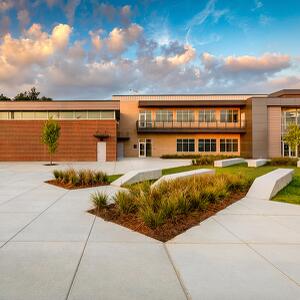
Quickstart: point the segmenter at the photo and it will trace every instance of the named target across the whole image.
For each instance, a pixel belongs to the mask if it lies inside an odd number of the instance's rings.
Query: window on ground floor
[[[195,140],[193,139],[177,139],[177,152],[194,152],[195,150]]]
[[[198,151],[201,152],[216,152],[216,139],[199,139],[198,142]]]
[[[238,139],[220,139],[220,152],[238,152]]]

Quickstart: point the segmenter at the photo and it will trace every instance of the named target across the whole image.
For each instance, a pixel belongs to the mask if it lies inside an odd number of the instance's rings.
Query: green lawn
[[[108,178],[109,183],[111,183],[116,180],[124,174],[116,174],[114,175],[109,175]]]
[[[292,182],[275,196],[272,200],[275,201],[285,202],[295,204],[300,204],[300,169],[293,166],[283,166],[280,168],[293,168],[295,171]],[[216,168],[216,174],[229,173],[242,173],[247,176],[254,180],[256,177],[261,176],[278,168],[281,166],[264,166],[256,168],[248,168],[246,163],[233,166],[224,168]],[[163,171],[163,175],[165,175],[187,171],[203,168],[213,168],[213,166],[195,166],[191,165],[187,166],[165,169]]]
[[[295,171],[292,182],[286,187],[277,194],[272,200],[277,201],[295,204],[300,204],[300,170],[299,168],[295,168],[294,167]]]

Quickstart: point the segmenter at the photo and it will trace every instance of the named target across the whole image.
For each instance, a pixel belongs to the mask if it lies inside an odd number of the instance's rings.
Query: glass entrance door
[[[146,143],[143,141],[139,141],[139,157],[142,158],[146,157],[146,148],[145,150],[146,146]]]
[[[151,157],[152,155],[152,144],[151,139],[139,139],[139,156],[140,158]]]

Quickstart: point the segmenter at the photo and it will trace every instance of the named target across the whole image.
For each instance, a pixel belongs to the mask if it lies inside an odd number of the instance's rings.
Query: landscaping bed
[[[192,178],[179,179],[161,183],[158,187],[151,188],[150,183],[146,182],[131,186],[128,192],[124,191],[118,192],[115,197],[115,204],[107,205],[107,195],[98,193],[91,195],[95,208],[89,211],[105,220],[113,222],[156,239],[164,242],[170,239],[192,227],[238,200],[243,198],[252,182],[253,181],[241,174],[220,174],[218,175],[206,175],[196,176]]]
[[[78,189],[95,187],[100,186],[108,185],[122,175],[114,175],[108,176],[105,172],[86,169],[84,170],[76,170],[71,168],[66,170],[54,170],[53,173],[54,179],[46,181],[46,183],[61,187],[67,189]]]

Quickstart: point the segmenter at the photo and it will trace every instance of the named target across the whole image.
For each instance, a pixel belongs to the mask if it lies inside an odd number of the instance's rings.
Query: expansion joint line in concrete
[[[68,299],[71,291],[74,284],[77,273],[79,269],[80,264],[82,260],[86,247],[91,234],[93,228],[96,220],[96,216],[95,215],[89,232],[86,240],[81,254],[79,259],[73,276],[72,279],[70,286],[68,290],[68,292],[66,296],[66,300]]]
[[[245,241],[238,236],[221,223],[217,220],[214,218],[215,221],[226,230],[237,238],[246,246],[252,251],[262,258],[265,261],[269,264],[275,269],[279,272],[285,277],[291,281],[298,286],[300,286],[297,282],[288,275],[281,270],[269,260],[264,256],[252,247],[251,244]]]
[[[50,208],[55,204],[69,192],[70,191],[67,191],[59,197],[51,204],[44,210],[35,217],[28,223],[24,226],[16,233],[10,238],[2,245],[1,244],[0,249],[6,245],[9,242],[13,239],[21,232],[31,224],[43,214]]]
[[[192,299],[187,289],[184,284],[182,279],[181,278],[180,274],[175,266],[175,265],[171,256],[167,248],[165,243],[163,243],[163,246],[165,250],[170,263],[171,264],[174,271],[176,275],[182,289],[185,295],[187,300],[191,300]]]

